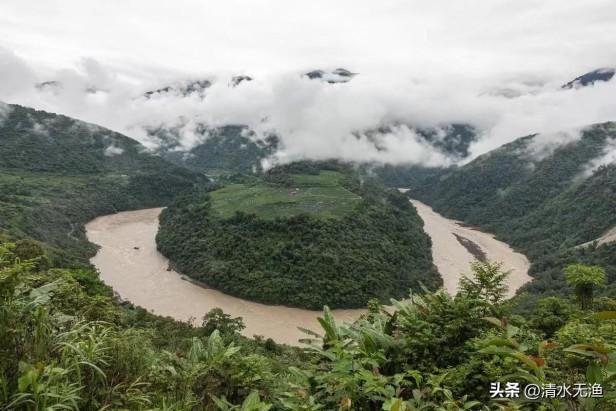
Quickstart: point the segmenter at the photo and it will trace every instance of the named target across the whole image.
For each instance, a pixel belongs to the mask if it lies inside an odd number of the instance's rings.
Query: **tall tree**
[[[597,266],[591,266],[580,264],[572,264],[565,267],[564,272],[567,283],[573,289],[577,299],[582,309],[588,309],[592,306],[594,292],[595,288],[599,288],[604,286],[606,281],[606,274],[604,268]]]
[[[469,297],[481,300],[488,304],[493,305],[498,304],[504,297],[508,290],[505,280],[509,273],[508,271],[503,271],[501,263],[487,261],[483,262],[477,261],[471,264],[471,276],[464,275],[460,280],[459,285],[459,292]]]

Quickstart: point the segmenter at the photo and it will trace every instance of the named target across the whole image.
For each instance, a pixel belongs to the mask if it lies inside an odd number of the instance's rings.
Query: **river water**
[[[97,218],[86,225],[88,239],[101,247],[91,262],[100,272],[101,279],[121,297],[158,315],[169,316],[182,321],[193,319],[199,324],[202,318],[211,308],[220,307],[226,313],[234,317],[242,317],[246,326],[243,334],[247,336],[260,335],[280,343],[298,345],[298,340],[307,336],[297,328],[305,328],[321,332],[316,318],[321,312],[280,306],[265,305],[230,296],[213,289],[205,288],[187,281],[179,274],[168,269],[168,260],[157,251],[155,241],[161,208],[154,208],[120,213]],[[511,294],[528,279],[528,259],[516,253],[506,244],[496,240],[490,235],[462,226],[454,221],[443,218],[421,203],[413,201],[425,223],[425,230],[432,237],[434,262],[444,278],[445,289],[454,294],[461,273],[466,272],[474,257],[453,234],[457,234],[473,242],[491,259],[503,262],[505,269],[513,270],[509,280]],[[334,317],[340,321],[352,321],[364,313],[363,309],[334,310]]]
[[[511,272],[506,281],[509,288],[507,296],[512,297],[516,290],[532,279],[528,274],[530,263],[524,255],[516,252],[507,244],[495,239],[493,235],[473,229],[457,221],[445,218],[434,211],[428,206],[416,200],[411,200],[424,222],[424,229],[432,239],[432,250],[433,260],[443,279],[445,289],[451,294],[455,294],[459,280],[464,273],[468,273],[470,264],[476,259],[470,251],[460,243],[460,238],[465,239],[481,249],[487,260],[496,261],[503,264],[503,269]]]

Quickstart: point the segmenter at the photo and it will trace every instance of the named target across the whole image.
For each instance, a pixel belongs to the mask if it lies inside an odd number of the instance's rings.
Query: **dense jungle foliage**
[[[341,171],[323,170],[313,163],[298,163],[269,171],[261,181],[211,192],[197,192],[181,198],[162,212],[157,242],[160,251],[172,260],[179,271],[229,294],[265,303],[320,309],[325,304],[335,307],[364,307],[371,297],[386,301],[391,297],[404,297],[410,288],[418,290],[420,283],[433,290],[442,284],[432,263],[430,238],[421,230],[423,223],[405,197],[395,190],[386,190],[372,180],[361,180],[349,169],[339,165]]]
[[[180,192],[192,188],[195,183],[204,182],[205,178],[146,153],[145,148],[132,139],[103,128],[61,116],[14,105],[2,105],[0,119],[0,231],[15,238],[29,237],[45,243],[52,252],[52,257],[70,265],[84,265],[96,249],[86,241],[83,224],[97,216],[124,210],[165,205]]]
[[[551,297],[541,300],[537,310],[524,317],[511,313],[517,301],[502,301],[504,274],[497,263],[476,263],[454,298],[442,291],[417,293],[385,310],[377,301],[371,301],[369,312],[353,324],[338,324],[326,306],[320,319],[321,329],[308,334],[305,349],[291,348],[260,339],[249,340],[238,335],[243,323],[217,310],[205,314],[201,324],[185,324],[159,318],[126,304],[120,306],[91,269],[47,268],[47,260],[41,248],[29,242],[18,244],[4,242],[0,246],[0,410],[232,410],[254,411],[277,410],[429,410],[570,410],[607,411],[616,408],[616,301],[605,298],[593,298],[584,310],[574,298],[587,294],[575,287],[572,297]],[[491,398],[490,385],[497,382],[519,382],[521,389],[528,384],[600,384],[604,395],[594,398],[540,399]],[[601,273],[599,268],[572,265],[573,274],[590,269]],[[572,286],[586,280],[583,274],[571,279]],[[600,286],[601,277],[590,286]]]

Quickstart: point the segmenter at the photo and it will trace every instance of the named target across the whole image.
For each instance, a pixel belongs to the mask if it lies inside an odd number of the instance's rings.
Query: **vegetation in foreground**
[[[0,247],[0,407],[9,410],[217,410],[452,410],[613,410],[616,405],[616,301],[604,298],[594,300],[590,291],[604,282],[599,267],[571,266],[566,273],[574,292],[572,298],[552,297],[541,300],[537,311],[524,317],[511,314],[516,301],[503,301],[505,275],[495,263],[477,263],[454,298],[442,291],[413,294],[406,301],[394,301],[394,310],[385,311],[376,300],[371,303],[369,313],[352,324],[337,324],[326,307],[320,319],[322,330],[309,334],[308,348],[296,349],[280,346],[269,340],[248,340],[238,334],[243,324],[216,309],[205,316],[201,327],[155,317],[142,310],[118,304],[92,270],[46,268],[46,258],[33,242],[19,244],[3,243]],[[536,399],[490,398],[490,383],[518,382],[522,384],[602,384],[602,398]]]
[[[335,308],[364,307],[372,297],[386,302],[391,297],[404,298],[409,289],[420,289],[420,283],[431,289],[439,288],[442,281],[432,263],[430,238],[422,231],[423,223],[406,198],[395,190],[387,190],[370,180],[361,181],[349,169],[325,170],[312,163],[301,163],[270,171],[261,181],[240,186],[232,185],[210,193],[195,192],[178,200],[161,213],[157,243],[161,252],[171,260],[179,271],[226,293],[264,303],[319,309],[325,304]]]

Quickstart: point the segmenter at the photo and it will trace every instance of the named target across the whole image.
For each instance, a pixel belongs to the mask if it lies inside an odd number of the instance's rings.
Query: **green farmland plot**
[[[318,174],[313,175],[305,174],[292,175],[294,184],[287,187],[263,182],[251,184],[232,184],[216,191],[211,194],[213,210],[223,218],[229,218],[239,211],[250,214],[254,213],[261,218],[268,219],[273,219],[277,217],[288,217],[305,213],[321,218],[339,218],[349,213],[360,201],[361,197],[342,186],[341,182],[344,177],[341,173],[333,171],[322,171]]]

